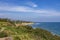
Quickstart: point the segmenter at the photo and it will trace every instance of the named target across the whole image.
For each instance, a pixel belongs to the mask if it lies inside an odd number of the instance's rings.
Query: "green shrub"
[[[15,38],[14,36],[14,40],[22,40],[20,38],[16,36]]]
[[[5,37],[9,36],[4,32],[0,32],[0,38]]]

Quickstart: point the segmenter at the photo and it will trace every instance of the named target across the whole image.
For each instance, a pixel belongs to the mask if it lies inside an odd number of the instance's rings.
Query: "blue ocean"
[[[32,27],[36,28],[36,27],[49,31],[54,34],[56,34],[60,35],[60,22],[37,22],[33,24]]]

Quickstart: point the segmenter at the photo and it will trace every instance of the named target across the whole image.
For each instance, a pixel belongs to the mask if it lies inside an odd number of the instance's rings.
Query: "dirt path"
[[[0,40],[13,40],[12,37],[3,37],[5,38],[0,38]]]

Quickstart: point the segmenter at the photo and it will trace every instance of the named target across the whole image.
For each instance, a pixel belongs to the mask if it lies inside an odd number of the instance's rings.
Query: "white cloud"
[[[37,7],[36,3],[34,6],[33,4],[33,7]]]
[[[34,7],[38,7],[38,5],[32,2],[27,2],[26,4],[29,6]]]
[[[19,12],[25,12],[32,13],[36,13],[40,15],[41,16],[60,16],[60,12],[53,10],[48,10],[36,9],[24,6],[0,6],[0,11],[6,11]]]

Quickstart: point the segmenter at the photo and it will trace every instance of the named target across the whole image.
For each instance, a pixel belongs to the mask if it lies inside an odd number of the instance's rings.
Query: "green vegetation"
[[[26,25],[28,26],[22,26],[24,25],[20,26],[15,26],[15,21],[13,21],[6,19],[0,19],[0,38],[5,37],[12,37],[13,39],[14,40],[60,40],[60,37],[56,35],[54,35],[47,31],[39,28],[31,28],[33,27]],[[18,21],[21,23],[23,22]],[[18,23],[17,20],[16,22]],[[8,21],[7,22],[7,20],[8,20]],[[5,24],[5,25],[4,26],[4,24]]]

